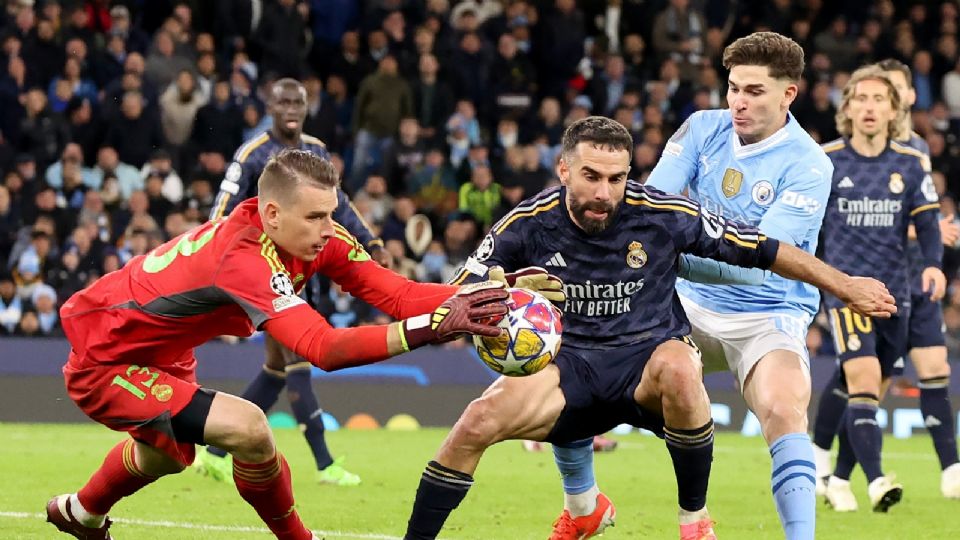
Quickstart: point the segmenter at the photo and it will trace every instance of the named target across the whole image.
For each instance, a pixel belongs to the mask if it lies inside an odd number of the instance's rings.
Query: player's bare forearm
[[[842,299],[844,289],[849,287],[852,277],[828,265],[805,251],[786,243],[780,243],[775,260],[770,270],[784,277],[809,283]]]
[[[852,277],[830,266],[804,251],[788,244],[781,243],[771,270],[784,277],[805,282],[831,294],[845,302],[851,310],[862,315],[881,318],[888,318],[897,311],[894,297],[890,295],[884,284],[872,278]]]

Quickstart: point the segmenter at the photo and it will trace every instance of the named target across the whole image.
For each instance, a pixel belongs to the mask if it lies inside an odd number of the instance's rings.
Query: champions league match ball
[[[495,372],[508,376],[526,376],[540,371],[554,359],[560,348],[562,331],[561,314],[548,300],[536,292],[516,288],[508,290],[510,297],[506,303],[509,311],[497,325],[505,330],[496,338],[473,336],[474,345],[481,360]]]

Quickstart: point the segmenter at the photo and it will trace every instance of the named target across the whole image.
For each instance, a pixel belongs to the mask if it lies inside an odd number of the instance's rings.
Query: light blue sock
[[[572,495],[580,494],[585,492],[595,485],[593,465],[593,438],[559,445],[554,443],[553,448],[555,460],[562,477],[564,493]]]
[[[770,452],[772,459],[772,473],[771,484],[776,506],[787,540],[813,540],[815,533],[815,477],[816,471],[810,437],[805,433],[791,433],[781,437],[771,445]]]

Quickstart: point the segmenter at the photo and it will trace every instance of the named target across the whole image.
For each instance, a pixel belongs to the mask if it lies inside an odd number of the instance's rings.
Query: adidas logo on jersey
[[[928,415],[924,420],[924,426],[929,429],[935,427],[943,425],[936,417],[932,415]]]
[[[557,252],[545,263],[545,266],[564,267],[562,268],[568,267],[561,253]]]
[[[838,188],[851,188],[855,186],[849,176],[845,176],[837,185]]]

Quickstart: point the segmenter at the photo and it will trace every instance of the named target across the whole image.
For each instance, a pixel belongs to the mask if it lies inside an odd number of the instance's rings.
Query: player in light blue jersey
[[[833,165],[824,152],[789,112],[803,68],[803,50],[787,37],[761,31],[736,41],[724,51],[724,66],[729,70],[728,109],[697,112],[673,135],[647,183],[668,192],[689,191],[689,196],[720,215],[753,224],[767,235],[814,253],[829,194]],[[686,281],[678,282],[678,293],[694,329],[693,337],[701,348],[707,372],[723,360],[736,377],[747,405],[757,415],[772,457],[772,491],[787,539],[813,539],[815,528],[815,504],[813,456],[807,431],[807,409],[811,392],[805,334],[819,306],[819,292],[810,285],[771,275],[759,286],[715,286]]]
[[[829,159],[787,110],[799,92],[797,83],[804,69],[803,51],[797,43],[776,33],[759,32],[737,40],[724,51],[723,63],[729,69],[728,110],[701,111],[692,115],[670,139],[647,184],[670,193],[689,192],[689,196],[714,213],[758,226],[764,234],[814,253],[828,197],[833,167]],[[815,473],[812,447],[807,432],[807,408],[811,392],[805,332],[819,305],[819,293],[813,286],[771,275],[758,286],[712,285],[678,280],[677,291],[693,329],[694,340],[702,350],[705,369],[728,366],[737,378],[747,404],[759,419],[773,459],[772,490],[785,535],[790,540],[815,538]]]

